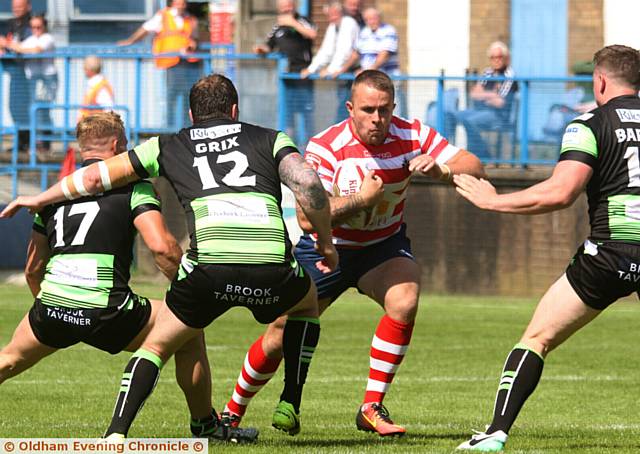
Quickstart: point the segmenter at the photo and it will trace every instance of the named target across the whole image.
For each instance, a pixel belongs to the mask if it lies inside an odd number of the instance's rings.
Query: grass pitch
[[[490,420],[495,390],[506,354],[517,341],[532,312],[535,301],[522,299],[423,295],[411,346],[385,402],[395,420],[407,426],[408,434],[402,439],[384,439],[354,430],[354,415],[363,395],[368,369],[368,349],[381,311],[374,303],[355,293],[347,293],[323,316],[321,340],[312,363],[302,407],[302,433],[294,438],[270,428],[270,418],[281,389],[282,369],[254,400],[243,423],[261,429],[259,444],[248,446],[210,445],[210,452],[291,453],[447,453],[471,434],[471,428],[482,429]],[[628,453],[640,451],[640,415],[637,404],[640,380],[637,349],[640,306],[636,303],[618,303],[548,358],[540,385],[511,431],[507,452],[518,453]],[[0,387],[0,437],[97,437],[107,427],[128,353],[112,356],[82,345],[58,353]],[[229,397],[248,346],[263,330],[244,309],[233,309],[207,329],[208,352],[213,371],[214,406],[221,410]],[[173,375],[173,361],[165,367],[157,387],[131,429],[131,437],[189,437],[187,408]],[[6,285],[0,287],[0,346],[8,342],[16,324],[32,304],[27,288]],[[153,297],[161,297],[162,287],[137,285],[135,291]]]

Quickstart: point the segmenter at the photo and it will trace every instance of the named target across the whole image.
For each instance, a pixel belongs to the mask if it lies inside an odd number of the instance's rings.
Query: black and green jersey
[[[640,241],[640,98],[634,95],[616,97],[604,105],[573,120],[567,127],[563,137],[560,160],[576,160],[587,164],[593,168],[593,174],[587,186],[591,232],[590,238],[597,240],[615,240],[636,243]]]
[[[217,118],[182,130],[178,133],[153,138],[129,152],[136,173],[141,177],[165,176],[171,184],[185,209],[191,241],[187,257],[196,263],[219,264],[252,264],[283,263],[291,261],[291,246],[283,219],[281,207],[281,184],[277,167],[285,156],[298,151],[291,139],[284,133],[242,122]]]
[[[129,304],[133,304],[131,291],[128,285],[134,240],[136,232],[133,222],[138,215],[150,210],[159,210],[160,204],[151,184],[145,180],[105,193],[45,207],[34,219],[33,229],[47,236],[52,255],[46,266],[46,273],[38,296],[44,304],[74,308],[103,308],[108,306],[125,307]],[[91,160],[83,164],[87,165],[97,161]]]

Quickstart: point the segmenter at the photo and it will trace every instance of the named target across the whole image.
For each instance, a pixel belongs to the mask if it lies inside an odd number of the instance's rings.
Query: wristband
[[[442,173],[441,180],[449,182],[453,180],[453,174],[451,170],[448,165],[444,164],[440,164],[440,169]]]

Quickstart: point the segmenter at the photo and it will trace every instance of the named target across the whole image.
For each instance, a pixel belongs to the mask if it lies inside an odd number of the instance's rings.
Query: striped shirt
[[[377,69],[387,73],[397,72],[399,68],[398,53],[398,36],[396,30],[392,25],[386,24],[382,24],[374,31],[368,27],[362,28],[356,44],[356,49],[360,55],[360,61],[361,67],[365,70],[371,68],[375,62],[378,55],[383,51],[388,51],[390,54],[389,58],[382,67]]]
[[[316,135],[310,140],[305,153],[305,158],[316,170],[325,189],[332,194],[337,190],[341,194],[353,192],[349,188],[333,187],[338,183],[340,171],[345,168],[358,166],[366,172],[372,169],[384,184],[384,193],[383,200],[373,208],[371,220],[363,228],[355,228],[347,224],[340,225],[333,229],[334,243],[338,246],[361,247],[380,242],[398,232],[403,222],[403,211],[411,174],[408,169],[408,161],[422,154],[427,154],[433,157],[438,164],[447,163],[460,149],[452,145],[434,129],[423,124],[418,120],[410,121],[394,116],[391,122],[390,129],[384,144],[378,146],[366,145],[356,137],[350,120],[345,120]]]
[[[507,80],[503,81],[494,81],[482,80],[481,84],[485,90],[494,90],[503,98],[505,98],[517,90],[517,83],[513,80]],[[484,77],[500,77],[511,78],[515,77],[515,73],[510,65],[502,70],[494,70],[490,68],[486,68],[483,74]]]

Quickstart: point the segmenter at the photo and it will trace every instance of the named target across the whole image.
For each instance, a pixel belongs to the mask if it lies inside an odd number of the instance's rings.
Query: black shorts
[[[124,350],[146,325],[151,314],[151,304],[147,298],[131,294],[133,304],[121,309],[114,307],[95,309],[78,309],[45,305],[37,298],[29,313],[29,322],[36,337],[41,343],[54,348],[65,348],[81,342],[85,343],[112,354],[116,354]]]
[[[566,275],[569,282],[583,302],[592,308],[599,310],[603,310],[621,297],[627,296],[640,289],[640,245],[618,242],[605,242],[598,244],[587,240],[577,251],[566,270]]]
[[[259,323],[271,323],[299,302],[309,291],[311,279],[296,262],[294,266],[287,264],[275,264],[251,265],[195,264],[190,272],[182,264],[180,273],[172,283],[166,297],[167,306],[183,323],[193,328],[204,328],[232,307],[241,306],[248,308]]]
[[[406,226],[404,223],[400,230],[392,236],[378,243],[361,248],[338,248],[339,262],[337,269],[330,273],[325,274],[316,267],[316,263],[324,258],[314,249],[314,240],[307,235],[301,237],[294,250],[294,254],[299,263],[304,267],[314,281],[318,290],[318,299],[330,298],[332,302],[339,297],[344,291],[351,287],[356,287],[360,278],[369,271],[381,264],[396,257],[403,257],[414,260],[411,250],[411,244],[409,239],[406,235]]]

